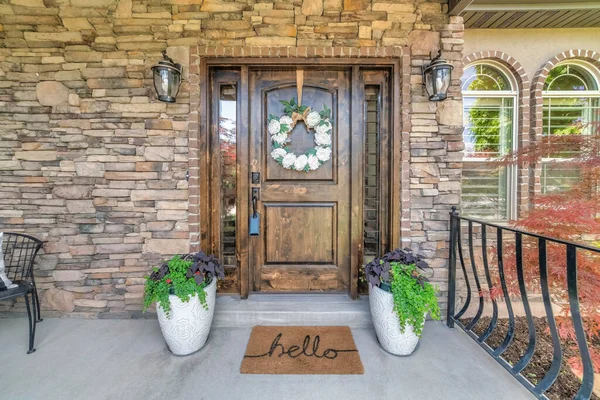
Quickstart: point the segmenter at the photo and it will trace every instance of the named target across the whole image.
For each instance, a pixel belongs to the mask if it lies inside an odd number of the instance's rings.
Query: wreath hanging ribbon
[[[325,104],[322,112],[312,111],[310,107],[301,105],[303,79],[302,71],[298,71],[297,75],[298,83],[298,102],[293,98],[289,101],[279,101],[285,106],[283,115],[278,118],[273,115],[269,115],[268,122],[268,131],[271,136],[273,148],[270,154],[273,159],[284,168],[307,172],[317,169],[331,158],[332,131],[331,116],[331,111]],[[314,140],[316,146],[299,155],[291,152],[288,145],[291,141],[289,136],[299,121],[304,121],[309,133],[314,130]]]

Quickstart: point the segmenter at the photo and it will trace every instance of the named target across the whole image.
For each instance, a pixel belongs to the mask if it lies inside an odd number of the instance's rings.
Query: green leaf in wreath
[[[285,100],[280,100],[280,104],[281,103],[285,106],[289,106],[289,102]]]
[[[324,109],[318,114],[320,115],[322,119],[326,119],[330,118],[331,112],[331,110],[324,104],[323,103]]]
[[[316,155],[316,149],[313,148],[313,149],[308,150],[307,153],[309,155],[317,156]]]
[[[289,131],[290,130],[290,126],[287,124],[281,124],[280,127],[280,132],[283,132],[284,133]]]
[[[309,107],[307,106],[300,106],[298,109],[299,112],[302,113]]]

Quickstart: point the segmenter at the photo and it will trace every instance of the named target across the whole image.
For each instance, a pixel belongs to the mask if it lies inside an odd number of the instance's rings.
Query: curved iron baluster
[[[482,257],[484,268],[485,275],[488,286],[488,290],[492,290],[492,283],[490,274],[489,270],[487,254],[487,232],[486,225],[482,223],[482,236],[481,240],[482,244]],[[484,332],[478,337],[478,341],[481,342],[485,341],[490,335],[496,327],[498,319],[498,310],[497,303],[493,296],[492,296],[490,292],[490,297],[492,302],[493,314],[489,325],[485,332]]]
[[[501,345],[494,350],[493,355],[496,356],[500,356],[510,344],[514,337],[514,329],[515,325],[514,318],[514,314],[510,297],[507,287],[504,274],[503,257],[503,249],[502,244],[503,238],[502,229],[497,228],[497,251],[499,274],[502,289],[509,317],[509,326],[505,337]]]
[[[574,399],[577,400],[589,399],[592,393],[594,380],[594,376],[593,365],[591,360],[581,316],[579,304],[577,277],[577,248],[573,245],[567,245],[567,283],[571,316],[582,361],[583,367],[583,377],[581,386]]]
[[[553,351],[553,358],[551,366],[544,378],[535,386],[534,390],[541,395],[544,392],[554,383],[560,372],[562,360],[562,353],[560,340],[557,329],[553,313],[549,290],[549,286],[547,268],[547,244],[545,239],[538,238],[539,256],[539,267],[541,288],[543,300],[548,322],[549,329],[552,337]]]
[[[515,374],[520,373],[527,365],[530,361],[534,353],[536,340],[536,334],[535,327],[527,295],[524,279],[522,256],[522,233],[516,233],[516,250],[517,274],[520,293],[528,324],[529,339],[529,343],[524,355],[514,366],[512,369]]]
[[[461,233],[460,226],[459,224],[458,233],[458,237],[457,241],[458,251],[460,261],[462,270],[464,275],[467,288],[467,295],[465,303],[460,311],[454,316],[457,321],[467,310],[470,304],[471,300],[471,287],[469,277],[468,277],[463,255],[462,246]],[[460,224],[460,221],[457,222]]]
[[[447,318],[447,326],[454,329],[455,321],[454,317],[456,304],[456,264],[457,232],[458,228],[457,224],[459,224],[458,215],[456,211],[456,207],[452,207],[450,214],[450,233],[449,250],[448,254],[449,258],[448,267],[448,295]]]
[[[469,251],[473,272],[476,285],[479,297],[479,305],[478,310],[476,314],[469,324],[466,326],[466,330],[471,330],[474,325],[478,322],[483,312],[484,302],[483,295],[482,297],[481,287],[474,258],[473,241],[473,225],[472,221],[468,221],[468,232],[469,236],[468,240],[469,246]]]

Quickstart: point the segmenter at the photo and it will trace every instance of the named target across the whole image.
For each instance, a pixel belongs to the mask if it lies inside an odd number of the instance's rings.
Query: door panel
[[[250,170],[261,174],[261,183],[250,186],[260,190],[257,210],[261,215],[262,221],[260,235],[249,238],[250,268],[253,277],[252,288],[257,291],[292,292],[321,291],[348,291],[350,268],[350,168],[349,162],[350,146],[350,69],[312,70],[308,69],[304,71],[303,104],[321,112],[324,104],[332,110],[332,158],[315,171],[301,172],[285,169],[270,158],[272,146],[267,129],[268,114],[282,116],[285,108],[279,101],[297,98],[296,69],[261,69],[249,71],[250,161]],[[291,150],[298,155],[315,146],[314,131],[308,132],[303,122],[299,122],[291,134]]]
[[[317,204],[299,203],[297,204],[270,204],[266,207],[266,255],[265,264],[302,262],[309,263],[334,263],[335,245],[334,241],[336,221],[336,209],[335,204]]]

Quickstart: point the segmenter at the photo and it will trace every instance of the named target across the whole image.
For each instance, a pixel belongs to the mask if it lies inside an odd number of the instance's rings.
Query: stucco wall
[[[199,56],[313,57],[398,57],[402,63],[402,114],[395,117],[402,121],[402,169],[396,172],[403,189],[393,197],[403,205],[400,225],[403,246],[411,245],[430,260],[435,270],[434,279],[445,291],[449,209],[459,203],[462,141],[459,79],[453,80],[448,101],[438,104],[428,101],[421,83],[421,66],[430,60],[430,52],[441,48],[444,56],[455,65],[458,78],[462,70],[463,25],[460,17],[448,18],[446,0],[365,1],[361,0],[289,0],[257,2],[248,0],[2,0],[0,6],[0,230],[26,232],[47,241],[35,272],[45,312],[91,317],[130,317],[140,314],[145,274],[163,258],[193,248],[198,239],[199,217],[197,183],[184,178],[199,154],[190,144],[198,141],[198,78],[184,81],[175,105],[158,102],[153,91],[150,68],[165,50],[188,71],[198,69]],[[22,311],[25,305],[20,299],[13,308]]]
[[[469,29],[464,32],[464,56],[483,51],[500,51],[517,60],[527,73],[529,80],[545,65],[548,60],[565,51],[575,49],[590,50],[600,52],[600,28],[574,28],[570,29]]]

